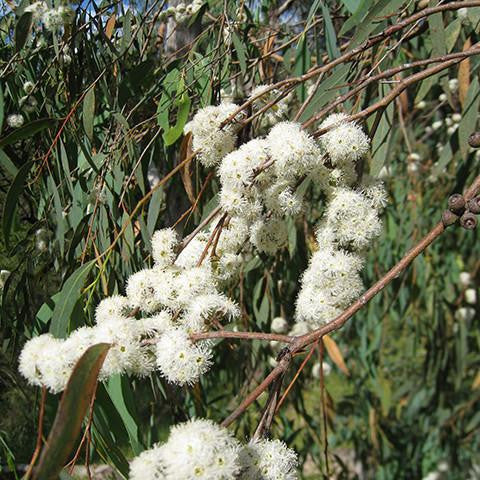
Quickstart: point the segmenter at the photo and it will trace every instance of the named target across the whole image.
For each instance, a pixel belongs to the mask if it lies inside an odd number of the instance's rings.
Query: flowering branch
[[[294,355],[304,350],[304,348],[320,339],[325,335],[340,328],[356,313],[361,309],[375,296],[403,272],[413,261],[417,257],[444,232],[447,227],[441,220],[418,244],[405,254],[398,263],[339,316],[324,326],[304,335],[298,337],[289,344],[281,353],[278,364],[268,375],[240,404],[222,423],[223,426],[228,426],[240,416],[278,377],[286,372]],[[466,201],[475,197],[480,191],[480,174],[465,192],[464,197]]]

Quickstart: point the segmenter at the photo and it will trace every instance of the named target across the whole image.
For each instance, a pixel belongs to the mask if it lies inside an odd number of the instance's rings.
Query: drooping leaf
[[[20,140],[26,139],[43,130],[54,125],[57,120],[47,118],[33,121],[27,124],[22,127],[16,129],[6,136],[0,139],[0,148],[14,143]]]
[[[50,327],[50,331],[52,335],[58,338],[64,338],[68,333],[71,320],[71,316],[74,309],[75,305],[79,298],[86,278],[95,263],[94,259],[80,267],[66,280],[61,290],[52,315],[52,319]]]
[[[27,41],[32,27],[33,21],[33,16],[31,12],[26,12],[21,15],[16,24],[15,29],[15,48],[17,52],[21,50],[25,45]]]
[[[92,140],[93,134],[93,125],[95,110],[95,97],[94,86],[88,90],[85,96],[83,104],[83,116],[82,114],[84,128],[87,135],[90,140]]]
[[[89,347],[78,361],[74,368],[61,399],[53,425],[45,445],[41,453],[38,465],[34,470],[33,479],[38,480],[51,480],[58,477],[74,448],[81,429],[82,423],[95,392],[99,373],[109,349],[110,345],[105,342]]]
[[[340,349],[337,344],[332,338],[327,335],[323,336],[323,341],[328,354],[332,361],[336,364],[339,369],[347,375],[351,375],[346,365],[342,354]]]
[[[23,191],[26,183],[29,172],[33,165],[34,161],[29,161],[22,166],[22,167],[18,172],[8,191],[6,196],[2,214],[2,227],[4,239],[6,244],[9,245],[9,239],[16,209],[18,204],[19,198]]]

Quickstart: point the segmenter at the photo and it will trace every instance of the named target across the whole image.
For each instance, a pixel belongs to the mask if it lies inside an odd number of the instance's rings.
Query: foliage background
[[[17,375],[17,357],[26,339],[48,330],[61,337],[82,324],[92,324],[94,307],[104,296],[123,291],[126,277],[149,263],[149,240],[154,230],[174,224],[200,190],[208,173],[195,164],[152,192],[152,187],[178,164],[183,125],[198,108],[217,102],[226,90],[240,103],[253,86],[303,74],[312,66],[339,56],[341,44],[356,45],[404,16],[425,6],[427,2],[361,0],[287,2],[284,9],[274,1],[222,2],[211,0],[185,25],[163,24],[157,19],[166,2],[90,1],[73,5],[76,17],[62,32],[53,33],[29,25],[24,13],[28,0],[3,3],[0,32],[0,200],[3,205],[0,268],[11,272],[2,289],[0,345],[0,465],[27,464],[34,446],[39,395]],[[457,229],[449,231],[408,270],[334,336],[349,371],[349,376],[335,366],[326,378],[327,401],[322,405],[319,382],[311,374],[312,360],[291,391],[272,431],[300,453],[306,479],[325,475],[323,415],[327,416],[330,465],[340,478],[420,479],[445,461],[449,466],[444,478],[465,478],[480,458],[480,336],[477,315],[469,321],[455,320],[455,312],[466,303],[458,273],[469,270],[478,289],[478,234]],[[374,138],[369,170],[375,176],[382,170],[390,195],[383,233],[370,252],[363,280],[369,286],[385,272],[437,221],[448,197],[479,173],[478,158],[467,146],[466,139],[477,125],[479,101],[479,60],[475,58],[413,87],[385,110]],[[220,421],[267,371],[275,352],[269,344],[225,342],[216,351],[215,368],[192,389],[172,388],[157,376],[146,379],[114,378],[99,388],[93,423],[94,461],[108,463],[125,476],[128,459],[166,436],[169,425],[192,416],[205,416]],[[271,319],[282,314],[291,320],[299,280],[312,248],[313,228],[324,207],[321,198],[311,190],[308,208],[300,222],[290,224],[288,248],[274,259],[258,256],[246,264],[241,280],[229,293],[241,301],[243,313],[238,329],[269,331]],[[300,119],[304,121],[362,77],[380,60],[382,70],[413,60],[460,50],[478,41],[479,8],[473,8],[467,21],[451,11],[422,23],[422,33],[396,44],[400,36],[347,64],[337,66],[323,82]],[[210,180],[194,213],[177,226],[187,234],[215,207],[218,183]],[[393,85],[379,82],[342,107],[352,113],[380,99]],[[239,437],[247,438],[255,428],[263,396],[256,408],[251,408],[234,426]],[[448,135],[445,126],[431,132],[428,126],[454,112],[463,114],[458,131]],[[35,83],[36,108],[26,113],[22,86],[27,80]],[[19,112],[26,116],[25,126],[14,131],[5,124],[6,115]],[[306,97],[307,84],[296,88],[291,117]],[[47,431],[55,413],[58,397],[47,397]],[[447,79],[458,78],[460,91],[451,93]],[[255,123],[246,136],[262,132]],[[411,153],[418,153],[421,161],[413,163]]]

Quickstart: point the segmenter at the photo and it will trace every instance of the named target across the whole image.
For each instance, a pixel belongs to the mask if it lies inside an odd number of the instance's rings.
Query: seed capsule
[[[467,207],[470,212],[474,214],[479,214],[480,212],[480,196],[478,196],[471,199],[467,202]]]
[[[449,210],[445,210],[442,214],[442,222],[445,228],[449,226],[454,224],[457,220],[458,218],[459,217]]]
[[[456,214],[462,214],[465,209],[465,200],[462,195],[457,193],[450,196],[448,200],[448,206],[449,210]]]
[[[478,131],[473,133],[469,136],[468,142],[469,144],[472,148],[479,148],[480,146],[480,131]]]
[[[462,227],[466,229],[471,230],[475,229],[477,225],[477,221],[476,217],[473,213],[469,212],[465,212],[460,218],[460,223]]]

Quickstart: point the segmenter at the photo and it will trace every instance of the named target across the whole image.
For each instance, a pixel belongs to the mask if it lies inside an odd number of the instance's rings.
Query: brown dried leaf
[[[376,450],[379,450],[379,445],[377,433],[377,426],[376,413],[375,409],[371,408],[370,407],[369,414],[369,423],[370,431],[372,442]]]
[[[115,25],[116,17],[115,13],[113,13],[108,20],[106,24],[105,33],[106,36],[109,40],[112,37]]]
[[[476,375],[472,384],[472,390],[475,390],[480,388],[480,370],[479,370]]]
[[[470,59],[469,57],[460,62],[458,72],[458,81],[459,87],[458,93],[460,102],[463,108],[466,99],[468,90],[470,85]],[[465,42],[463,46],[463,51],[465,51],[471,47],[471,38],[469,37]]]
[[[346,365],[342,354],[338,346],[334,340],[327,335],[323,336],[323,341],[328,354],[331,359],[338,367],[341,371],[347,375],[351,375]]]
[[[180,171],[181,176],[184,187],[188,197],[192,205],[195,203],[196,197],[194,190],[192,179],[192,162],[188,162]],[[189,131],[184,137],[181,143],[179,157],[179,163],[183,162],[186,158],[192,154],[192,136]]]

